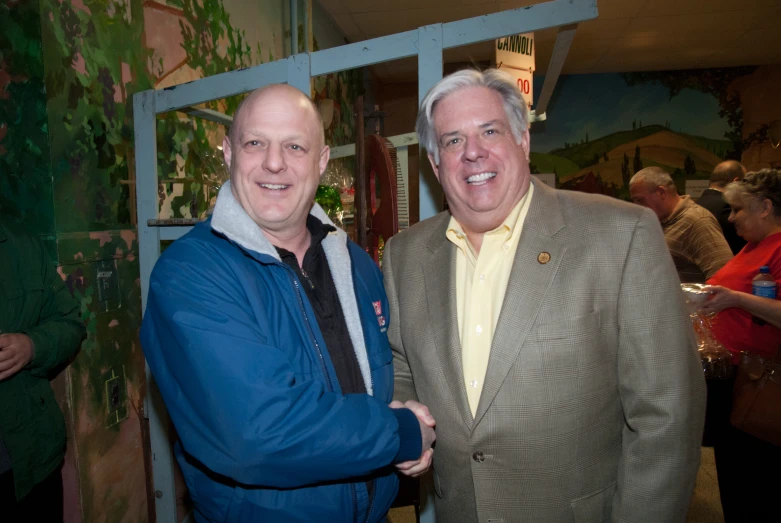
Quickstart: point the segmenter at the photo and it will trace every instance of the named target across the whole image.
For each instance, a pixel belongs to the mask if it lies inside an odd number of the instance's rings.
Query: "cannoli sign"
[[[498,68],[510,74],[515,78],[518,88],[527,104],[531,109],[533,93],[533,75],[535,67],[534,33],[525,33],[502,38],[496,40],[496,58],[495,62]]]
[[[535,70],[534,33],[527,33],[501,38],[496,40],[496,63],[513,68],[525,70]]]

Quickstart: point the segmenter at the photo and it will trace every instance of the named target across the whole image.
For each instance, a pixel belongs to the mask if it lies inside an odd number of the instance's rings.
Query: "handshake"
[[[415,401],[410,400],[405,403],[398,401],[394,401],[390,403],[389,407],[395,409],[402,408],[406,408],[412,411],[418,419],[420,425],[422,444],[422,450],[420,458],[417,460],[409,461],[397,464],[396,467],[400,473],[412,477],[418,477],[427,472],[431,465],[434,451],[432,447],[436,439],[436,434],[434,429],[436,422],[427,407]]]

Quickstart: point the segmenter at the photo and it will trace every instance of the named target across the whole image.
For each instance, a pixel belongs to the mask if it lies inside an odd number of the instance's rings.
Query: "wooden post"
[[[355,182],[355,216],[356,238],[358,245],[365,250],[368,248],[366,235],[367,213],[366,186],[365,159],[365,150],[364,113],[363,106],[364,100],[363,96],[359,96],[355,102],[354,109],[356,134],[355,139],[355,159],[356,163]]]
[[[306,47],[304,52],[313,53],[314,51],[314,46],[313,23],[312,0],[306,0],[305,19]],[[310,97],[314,99],[315,89],[315,79],[313,75],[310,80]]]
[[[315,51],[314,48],[313,23],[312,0],[306,0],[306,9],[305,13],[306,19],[306,25],[305,29],[306,33],[306,47],[305,52],[311,53]]]

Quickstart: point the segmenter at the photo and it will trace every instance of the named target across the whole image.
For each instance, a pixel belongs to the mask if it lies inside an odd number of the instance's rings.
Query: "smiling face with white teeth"
[[[527,129],[520,137],[520,143],[513,134],[501,95],[493,89],[482,87],[465,87],[447,95],[435,105],[432,115],[439,151],[439,166],[435,162],[433,155],[429,153],[429,159],[447,198],[450,211],[468,235],[484,233],[494,229],[500,225],[528,190],[530,182],[529,157],[529,135]]]
[[[323,130],[316,110],[309,99],[300,91],[287,85],[274,85],[251,93],[235,116],[230,135],[225,137],[223,144],[224,158],[230,169],[232,192],[243,208],[275,245],[296,252],[296,246],[291,244],[304,242],[308,235],[306,231],[306,218],[312,206],[321,175],[325,170],[330,154],[329,148],[324,145]]]

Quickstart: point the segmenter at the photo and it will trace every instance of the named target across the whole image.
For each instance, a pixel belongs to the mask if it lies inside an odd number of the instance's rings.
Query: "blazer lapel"
[[[464,382],[457,314],[455,276],[456,264],[455,247],[446,239],[446,230],[449,219],[445,219],[444,226],[435,229],[428,242],[430,253],[424,263],[425,289],[428,306],[428,323],[431,327],[437,350],[452,397],[466,425],[471,428],[473,421],[466,394]]]
[[[552,237],[564,224],[555,192],[540,183],[535,183],[534,192],[517,249],[491,349],[485,380],[475,418],[475,425],[482,419],[494,399],[511,368],[517,360],[521,349],[534,324],[540,306],[551,285],[559,265],[567,248]]]

